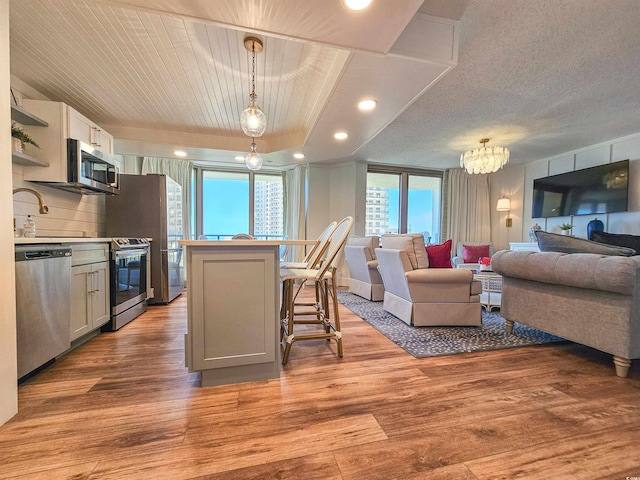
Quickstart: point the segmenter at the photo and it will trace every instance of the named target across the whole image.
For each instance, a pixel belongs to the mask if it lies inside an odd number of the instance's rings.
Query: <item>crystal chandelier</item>
[[[256,75],[255,58],[256,53],[260,53],[263,49],[263,45],[262,41],[254,37],[246,37],[244,41],[245,48],[250,52],[252,57],[251,82],[250,105],[242,112],[240,117],[242,130],[247,136],[254,137],[258,137],[262,136],[266,128],[266,117],[260,108],[256,103],[257,96],[255,92],[255,79]]]
[[[467,151],[460,156],[460,166],[465,169],[470,174],[485,174],[495,172],[508,163],[510,153],[508,148],[500,147],[499,146],[487,147],[486,144],[490,139],[486,138],[479,141],[483,146],[479,148]]]
[[[245,161],[246,167],[250,170],[255,171],[260,170],[263,164],[263,157],[256,151],[257,147],[255,141],[253,141],[250,148],[250,152],[245,157]]]

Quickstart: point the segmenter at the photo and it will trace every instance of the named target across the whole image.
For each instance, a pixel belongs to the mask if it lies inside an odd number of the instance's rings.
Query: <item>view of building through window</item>
[[[284,215],[283,184],[282,177],[274,175],[255,174],[254,199],[254,231],[253,235],[259,238],[282,238],[284,231]]]
[[[252,173],[246,172],[234,172],[203,170],[202,175],[202,234],[209,239],[227,239],[238,233],[249,233],[259,238],[282,238],[284,231],[283,221],[284,217],[283,186],[282,177],[278,175],[256,174],[253,179],[254,191],[250,191]],[[253,229],[250,220],[253,210]]]
[[[367,176],[366,203],[366,217],[365,236],[379,236],[388,233],[399,233],[399,206],[400,174],[373,173],[369,172]]]
[[[441,191],[441,177],[404,173],[390,173],[368,172],[367,177],[366,202],[366,223],[365,232],[366,236],[375,235],[382,235],[388,233],[423,233],[426,243],[438,243],[440,239]]]

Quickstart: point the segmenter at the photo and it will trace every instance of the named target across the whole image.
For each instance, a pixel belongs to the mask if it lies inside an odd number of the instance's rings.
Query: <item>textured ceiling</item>
[[[458,166],[460,152],[477,146],[483,136],[511,149],[511,161],[515,163],[539,159],[640,131],[640,98],[637,77],[640,66],[640,1],[634,0],[425,0],[376,0],[366,13],[346,14],[340,0],[10,0],[11,74],[53,100],[65,101],[113,133],[120,153],[171,156],[175,147],[186,149],[192,159],[229,162],[233,154],[248,150],[248,141],[238,130],[240,110],[249,102],[248,57],[241,41],[248,32],[265,40],[265,51],[258,55],[258,97],[268,116],[268,131],[258,144],[270,165],[290,165],[292,151],[305,151],[305,161],[339,161],[350,158],[379,163],[443,169]],[[369,116],[356,112],[352,104],[365,94],[378,98],[378,110]],[[442,39],[454,28],[459,33],[457,57]],[[347,128],[352,136],[339,146],[330,137],[336,128]],[[460,21],[437,24],[424,14]]]
[[[598,1],[592,0],[470,0],[461,17],[458,65],[422,96],[380,134],[358,152],[359,157],[375,162],[446,168],[459,166],[460,152],[479,146],[480,138],[491,137],[490,143],[510,147],[512,163],[541,159],[640,131],[640,27],[640,2],[633,0]]]

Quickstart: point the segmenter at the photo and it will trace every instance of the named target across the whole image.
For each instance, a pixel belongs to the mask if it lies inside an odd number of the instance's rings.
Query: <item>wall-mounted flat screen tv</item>
[[[599,214],[626,211],[628,206],[629,159],[616,162],[555,175],[534,180],[532,218],[544,218],[561,216]]]

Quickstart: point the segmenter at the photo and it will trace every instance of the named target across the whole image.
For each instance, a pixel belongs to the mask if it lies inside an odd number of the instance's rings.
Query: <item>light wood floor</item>
[[[167,307],[154,307],[117,333],[104,333],[67,355],[19,389],[19,415],[0,428],[0,478],[41,479],[298,479],[302,480],[375,479],[620,479],[640,475],[640,361],[633,365],[628,379],[616,378],[610,356],[573,344],[533,347],[423,359],[411,357],[342,306],[345,357],[339,360],[334,354],[335,344],[322,341],[296,343],[280,380],[200,389],[197,374],[188,374],[184,366],[183,343],[186,321],[186,299],[183,295]]]

